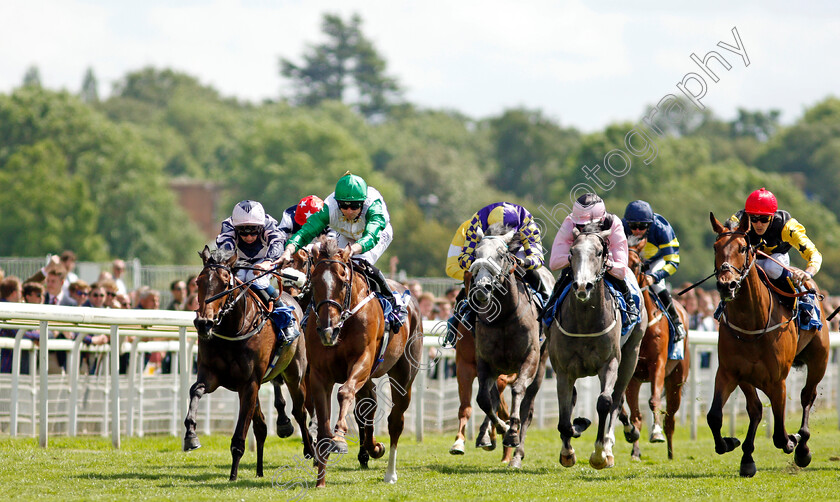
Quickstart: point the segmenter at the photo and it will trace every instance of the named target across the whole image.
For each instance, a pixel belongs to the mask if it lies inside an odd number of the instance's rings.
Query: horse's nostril
[[[585,289],[588,291],[592,290],[594,288],[594,284],[590,282],[586,284]]]
[[[735,290],[737,286],[737,282],[735,281],[730,281],[728,285],[729,289],[731,290]]]
[[[572,283],[572,288],[575,290],[579,289],[579,286],[577,282],[576,281]]]

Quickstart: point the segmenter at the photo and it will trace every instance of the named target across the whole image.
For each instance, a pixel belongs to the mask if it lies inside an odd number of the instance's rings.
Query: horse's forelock
[[[732,220],[728,219],[722,223],[724,227],[726,231],[732,231],[738,228],[739,224]],[[747,217],[746,215],[743,217]]]
[[[490,225],[484,233],[485,236],[492,235],[503,235],[514,230],[514,228],[508,226],[503,223],[494,223]]]
[[[210,250],[207,260],[205,264],[223,264],[227,262],[232,256],[234,252],[233,250],[222,248],[218,248]]]
[[[325,235],[322,235],[316,242],[320,259],[333,259],[341,251],[336,240]]]

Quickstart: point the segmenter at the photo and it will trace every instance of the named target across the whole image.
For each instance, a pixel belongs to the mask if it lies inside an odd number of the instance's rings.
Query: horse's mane
[[[516,229],[500,222],[490,225],[484,233],[485,236],[502,236]]]
[[[234,253],[234,250],[225,248],[217,248],[209,250],[207,258],[206,263],[211,264],[223,264],[227,262],[231,258]]]
[[[739,225],[740,224],[730,219],[726,219],[723,223],[724,228],[728,231],[732,231],[736,229]],[[744,217],[748,217],[745,213]]]
[[[337,241],[333,238],[327,236],[327,235],[323,235],[318,237],[316,241],[322,259],[331,259],[335,257],[340,251]]]
[[[581,231],[581,233],[599,233],[604,230],[608,228],[604,228],[605,226],[606,220],[602,221],[591,221],[585,225]]]

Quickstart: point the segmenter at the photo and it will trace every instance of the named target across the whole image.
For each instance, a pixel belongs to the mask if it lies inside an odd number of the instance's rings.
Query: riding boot
[[[404,307],[399,306],[381,270],[374,266],[366,263],[366,270],[369,277],[375,284],[378,289],[378,293],[392,306],[392,315],[387,318],[385,322],[389,322],[391,331],[396,334],[404,323],[406,318],[407,312]]]
[[[453,314],[447,321],[447,331],[444,340],[443,346],[446,348],[454,348],[458,338],[457,326],[459,322],[474,334],[475,313],[470,307],[463,289],[456,299],[456,303]]]
[[[628,316],[628,322],[631,324],[635,322],[639,315],[639,312],[637,308],[630,289],[625,280],[616,278],[612,283],[621,294],[625,301],[626,305],[626,313]]]
[[[671,321],[674,327],[675,334],[674,335],[674,344],[684,339],[686,335],[686,330],[680,319],[675,305],[669,291],[667,289],[663,289],[658,295],[659,298],[664,306]]]

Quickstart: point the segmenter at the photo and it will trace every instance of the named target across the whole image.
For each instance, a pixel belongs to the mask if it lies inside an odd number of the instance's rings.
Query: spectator
[[[699,311],[698,304],[698,299],[694,291],[691,291],[682,296],[682,302],[688,315],[688,325],[690,330],[711,331],[715,330],[714,322],[712,318],[705,316]]]
[[[176,280],[171,283],[170,288],[170,292],[172,296],[172,300],[167,307],[167,310],[183,310],[187,289],[186,282],[182,280]]]
[[[432,311],[435,305],[435,298],[433,294],[427,292],[423,292],[418,298],[419,308],[420,314],[423,320],[428,320],[433,319]]]
[[[91,287],[90,292],[88,296],[88,300],[82,304],[83,306],[97,308],[105,308],[106,292],[101,283],[94,283]]]
[[[156,290],[152,289],[146,285],[137,290],[137,304],[134,308],[141,309],[154,310],[160,308],[160,293]]]
[[[38,304],[44,304],[45,290],[42,284],[35,282],[25,282],[22,287],[23,298],[25,303]]]
[[[456,304],[456,299],[461,290],[461,287],[456,285],[449,288],[445,293],[445,297],[448,302],[452,305]]]
[[[77,305],[84,305],[88,301],[90,290],[91,289],[87,282],[81,280],[77,280],[70,284],[68,289],[68,293],[71,298],[76,301]]]
[[[183,306],[183,310],[188,311],[197,311],[199,307],[198,296],[196,293],[191,293],[187,298]]]
[[[117,294],[117,287],[116,283],[112,280],[108,279],[104,279],[97,282],[97,284],[103,288],[106,294],[105,298],[104,307],[107,308],[122,308],[120,303],[116,300]]]
[[[436,318],[438,320],[448,320],[452,315],[452,304],[448,299],[442,298],[444,299],[438,299],[436,304],[438,311]]]
[[[108,281],[113,281],[113,276],[110,272],[106,271],[101,271],[97,279],[97,282]]]
[[[116,308],[127,309],[132,309],[132,304],[137,302],[133,302],[129,294],[117,294],[115,297],[115,302]]]
[[[0,302],[19,303],[23,295],[23,289],[19,279],[13,275],[0,281]],[[12,373],[12,365],[13,349],[2,349],[0,352],[0,373]],[[2,329],[0,332],[0,337],[15,338],[18,330],[14,329]],[[21,374],[29,374],[29,358],[21,357]],[[38,331],[29,331],[24,334],[23,338],[35,341],[39,340],[39,335]]]
[[[59,260],[66,270],[66,275],[62,289],[65,297],[69,297],[70,296],[69,288],[71,283],[78,281],[78,277],[74,272],[76,261],[76,256],[74,252],[70,250],[66,250],[61,253]],[[77,301],[77,305],[82,303]]]
[[[412,296],[418,300],[423,292],[422,286],[419,282],[415,280],[411,280],[406,284],[406,288],[410,290]]]
[[[193,275],[187,278],[187,295],[196,294],[197,294],[197,288],[198,290],[197,281],[197,275]]]
[[[77,306],[76,301],[68,295],[64,295],[63,286],[66,275],[66,269],[61,265],[58,266],[50,270],[47,274],[45,283],[46,295],[44,303],[52,305],[71,306]]]
[[[123,280],[122,276],[126,269],[126,265],[124,261],[120,259],[115,259],[112,263],[112,273],[113,279],[117,287],[117,292],[120,294],[127,294],[128,292],[126,285]]]

